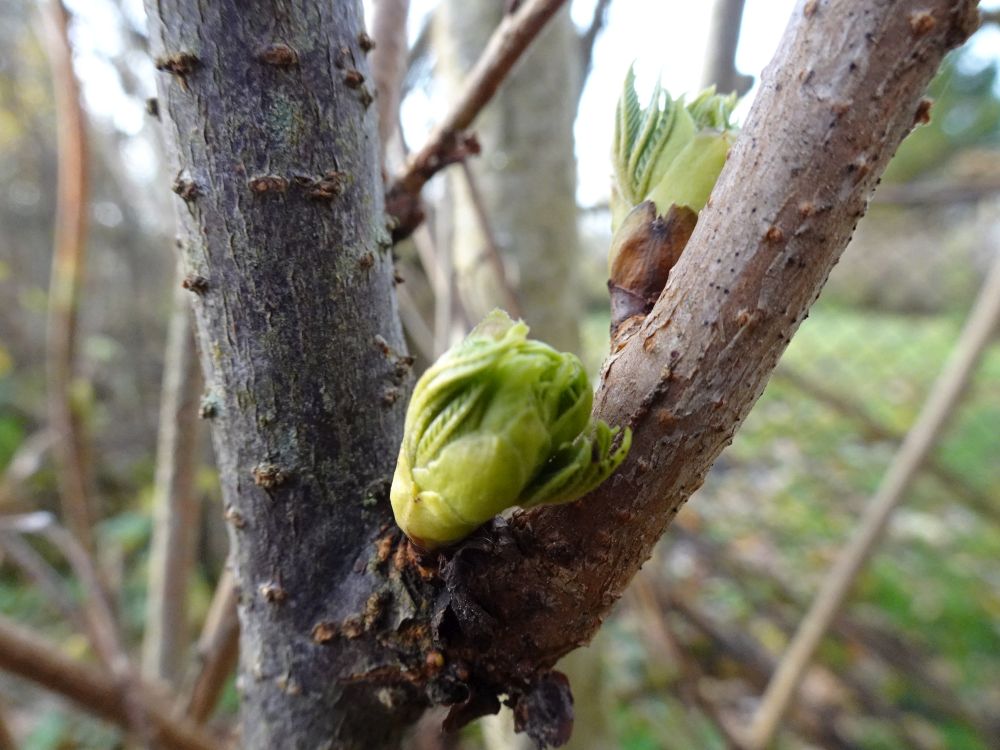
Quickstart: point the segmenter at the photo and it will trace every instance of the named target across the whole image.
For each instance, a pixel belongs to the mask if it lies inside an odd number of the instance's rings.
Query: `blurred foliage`
[[[997,61],[975,64],[966,47],[949,55],[928,90],[928,95],[933,101],[930,122],[915,129],[901,145],[883,176],[883,182],[907,182],[938,168],[959,150],[977,146],[1000,147],[1000,104]]]

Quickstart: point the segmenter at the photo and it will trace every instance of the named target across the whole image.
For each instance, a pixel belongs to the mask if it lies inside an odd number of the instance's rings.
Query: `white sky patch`
[[[606,201],[609,192],[610,158],[614,110],[628,66],[635,61],[641,91],[649,89],[658,74],[672,96],[695,93],[699,88],[712,5],[709,1],[693,3],[676,1],[612,0],[606,26],[595,47],[591,74],[581,100],[575,130],[578,165],[578,200],[585,206]],[[123,44],[117,14],[107,0],[66,0],[75,17],[73,36],[76,63],[88,109],[124,132],[135,135],[143,125],[142,104],[129,96],[122,88],[109,58],[120,53]],[[762,70],[771,61],[797,0],[746,0],[737,58],[737,69],[758,81]],[[404,102],[401,117],[410,147],[418,147],[450,103],[440,92],[417,90]],[[979,31],[972,43],[974,56],[984,62],[1000,59],[1000,29],[995,26]],[[408,28],[411,43],[436,4],[435,0],[412,0]],[[577,0],[570,6],[574,21],[580,28],[590,23],[595,0]],[[124,0],[125,11],[130,20],[137,23],[142,12],[141,0]],[[153,91],[152,65],[135,68],[145,90]],[[737,109],[736,120],[744,118],[756,92],[756,83]],[[980,6],[985,10],[1000,8],[1000,0],[985,0]],[[364,0],[366,15],[370,23],[371,0]],[[141,158],[143,171],[149,167],[147,158]]]

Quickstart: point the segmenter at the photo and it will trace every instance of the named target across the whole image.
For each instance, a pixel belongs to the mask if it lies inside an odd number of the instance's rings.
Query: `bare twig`
[[[833,565],[800,625],[770,683],[751,726],[749,747],[761,749],[769,744],[818,645],[845,601],[855,580],[880,540],[892,513],[899,504],[956,408],[1000,317],[1000,253],[997,253],[990,272],[949,360],[934,386],[916,422],[901,446],[876,493],[867,507],[854,535]]]
[[[504,302],[507,307],[507,311],[514,319],[523,317],[521,307],[514,289],[507,274],[501,251],[496,241],[496,237],[481,193],[471,168],[467,162],[463,160],[461,164],[462,171],[473,209],[483,239],[485,252],[489,263],[493,269],[496,281],[501,288]]]
[[[63,655],[57,644],[42,639],[0,615],[0,668],[69,698],[92,713],[128,729],[130,722],[129,701],[113,676],[99,669],[79,663]],[[223,744],[187,721],[173,715],[148,686],[134,685],[130,692],[132,700],[140,704],[143,711],[149,718],[156,736],[163,746],[175,750],[218,750]]]
[[[235,668],[238,655],[239,627],[236,604],[236,594],[232,574],[228,564],[217,585],[209,611],[197,646],[199,668],[183,701],[185,714],[199,724],[204,723],[212,714],[226,681]]]
[[[68,37],[68,14],[61,0],[51,0],[45,4],[48,51],[55,91],[58,160],[54,250],[50,284],[47,341],[48,405],[50,424],[57,437],[55,448],[57,474],[64,516],[69,527],[87,549],[93,548],[87,452],[82,421],[72,399],[73,374],[76,351],[78,309],[82,289],[87,228],[88,172],[85,118],[80,101],[79,84],[72,67],[72,52]]]
[[[582,94],[592,67],[594,47],[598,38],[606,25],[611,0],[596,0],[590,24],[587,29],[580,37],[580,42],[581,63],[577,99]]]
[[[160,413],[153,506],[154,523],[149,565],[150,575],[142,669],[145,677],[150,680],[161,679],[173,685],[181,675],[189,642],[187,615],[188,588],[195,560],[197,533],[200,521],[200,504],[194,488],[199,434],[199,400],[203,382],[194,342],[189,294],[182,286],[184,275],[182,264],[178,263],[172,311],[167,338]]]
[[[379,132],[382,161],[385,161],[386,147],[396,128],[401,92],[402,80],[406,71],[407,59],[407,17],[409,9],[409,0],[376,0],[374,6],[373,31],[375,46],[371,56],[373,78],[378,95]]]
[[[462,133],[491,99],[515,63],[551,17],[559,10],[565,0],[527,0],[511,14],[505,17],[489,41],[484,52],[466,78],[462,90],[458,92],[452,110],[446,114],[419,151],[411,155],[389,188],[387,196],[387,210],[398,220],[393,235],[395,240],[404,239],[423,220],[423,214],[419,206],[420,191],[429,179],[442,168],[478,151],[478,144]]]

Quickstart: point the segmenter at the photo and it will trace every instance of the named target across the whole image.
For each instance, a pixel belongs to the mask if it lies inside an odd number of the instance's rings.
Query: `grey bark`
[[[415,711],[412,692],[397,686],[378,691],[359,676],[373,667],[372,638],[316,638],[314,627],[358,617],[383,582],[363,562],[378,529],[391,521],[386,494],[400,438],[408,367],[393,292],[393,274],[380,187],[375,119],[358,2],[149,0],[151,48],[159,69],[159,101],[171,157],[188,273],[185,284],[193,294],[215,448],[234,551],[241,623],[242,746],[248,748],[374,748],[392,745]]]
[[[578,39],[566,6],[556,13],[475,123],[475,130],[483,149],[483,156],[469,161],[506,268],[531,334],[563,350],[578,351],[581,299],[575,281],[578,249],[575,162],[573,132],[580,61]],[[453,253],[459,293],[474,323],[494,307],[507,307],[506,295],[487,257],[489,242],[475,212],[467,184],[458,170],[449,173],[452,196]],[[442,5],[435,19],[435,42],[446,87],[455,91],[503,17],[503,4],[490,0],[456,0]]]

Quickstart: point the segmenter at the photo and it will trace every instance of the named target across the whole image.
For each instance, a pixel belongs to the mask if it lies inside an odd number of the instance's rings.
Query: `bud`
[[[645,109],[641,107],[635,87],[635,70],[629,69],[617,108],[613,153],[615,184],[612,193],[612,232],[616,231],[630,211],[645,200],[653,200],[658,214],[666,215],[672,205],[689,208],[696,213],[704,206],[721,170],[736,132],[729,119],[736,102],[735,94],[727,96],[716,95],[714,87],[705,90],[686,106],[682,97],[674,101],[657,81],[649,104]]]
[[[593,392],[580,360],[571,353],[559,353],[546,344],[527,338],[528,326],[521,321],[513,322],[505,312],[495,309],[462,342],[447,352],[420,377],[408,406],[403,439],[389,497],[398,524],[415,543],[429,549],[458,541],[507,508],[573,502],[604,481],[624,459],[631,443],[631,431],[626,429],[617,448],[612,448],[620,429],[590,418]]]

